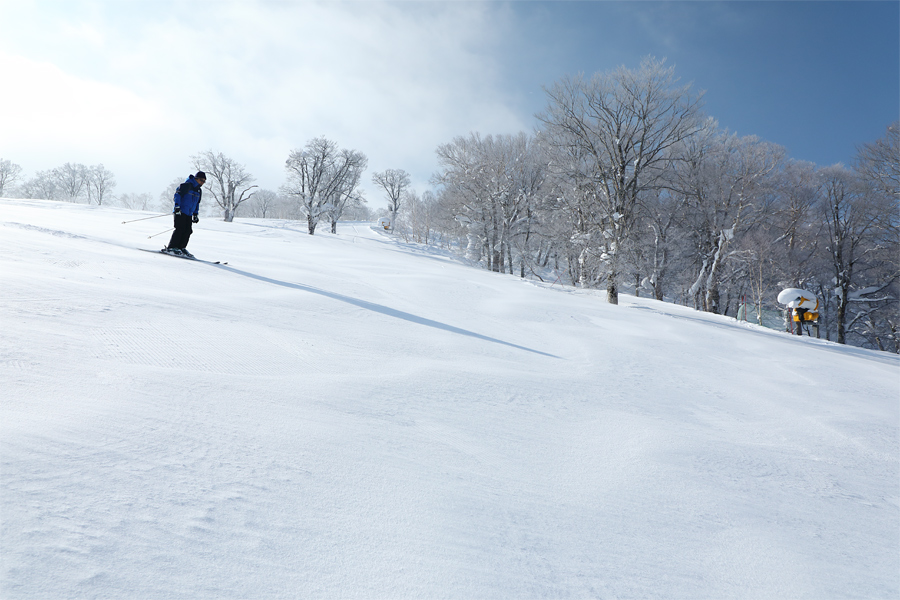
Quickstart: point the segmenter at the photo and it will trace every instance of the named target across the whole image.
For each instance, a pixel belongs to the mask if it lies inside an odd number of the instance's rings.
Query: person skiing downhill
[[[206,180],[206,176],[203,171],[199,171],[194,175],[189,175],[185,182],[180,185],[175,192],[173,213],[175,230],[172,235],[169,243],[164,251],[170,254],[191,258],[195,257],[185,249],[192,233],[192,223],[198,223],[199,206],[202,195],[202,187]]]

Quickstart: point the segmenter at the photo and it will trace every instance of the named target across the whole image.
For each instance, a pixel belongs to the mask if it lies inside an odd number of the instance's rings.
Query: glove
[[[193,215],[192,220],[193,223],[197,223],[199,222],[199,218],[198,215]]]
[[[178,215],[182,214],[180,209],[181,208],[176,206],[173,213],[174,215]]]

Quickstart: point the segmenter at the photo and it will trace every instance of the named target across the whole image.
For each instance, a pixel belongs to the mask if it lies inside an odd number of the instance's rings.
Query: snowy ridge
[[[166,218],[120,225],[133,211],[29,200],[0,200],[0,503],[0,594],[4,599],[81,597],[116,598],[895,598],[900,592],[899,357],[790,335],[672,305],[623,295],[619,306],[606,305],[600,292],[552,286],[474,269],[453,257],[404,244],[360,222],[309,237],[302,222],[201,220],[189,246],[199,258],[230,262],[220,266],[151,255]]]

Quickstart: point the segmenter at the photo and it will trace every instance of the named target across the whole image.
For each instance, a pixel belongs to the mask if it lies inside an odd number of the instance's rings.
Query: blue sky
[[[725,127],[742,135],[753,134],[786,147],[791,157],[823,164],[851,161],[857,145],[882,136],[887,125],[900,117],[900,2],[639,2],[635,3],[573,2],[569,3],[524,3],[516,6],[534,33],[549,21],[556,30],[555,39],[564,40],[530,82],[534,87],[557,76],[558,71],[590,73],[607,70],[617,63],[635,67],[643,54],[666,58],[683,81],[705,90],[706,111]],[[536,56],[548,51],[550,44],[540,43],[530,49]]]
[[[118,192],[157,192],[191,170],[189,156],[205,149],[219,150],[248,166],[262,188],[276,189],[283,181],[287,153],[318,134],[368,154],[371,171],[402,167],[411,173],[420,192],[437,166],[434,148],[458,135],[530,131],[536,124],[534,114],[545,107],[544,88],[566,74],[607,71],[622,65],[635,69],[644,56],[664,57],[683,81],[705,91],[706,112],[728,130],[782,144],[791,157],[824,165],[851,161],[858,145],[881,137],[887,125],[900,117],[900,2],[342,2],[157,0],[153,2],[0,0],[0,156],[22,165],[26,177],[66,162],[103,163],[118,176]],[[383,203],[370,185],[370,206]]]

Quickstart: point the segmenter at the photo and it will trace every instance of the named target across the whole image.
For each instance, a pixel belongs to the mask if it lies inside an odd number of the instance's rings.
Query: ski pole
[[[165,216],[167,216],[172,213],[163,213],[165,214],[161,214],[143,218],[126,221],[124,221],[120,224],[125,224],[138,221],[157,218]]]
[[[164,231],[148,236],[148,240],[149,239],[172,231],[176,228],[172,227]]]

